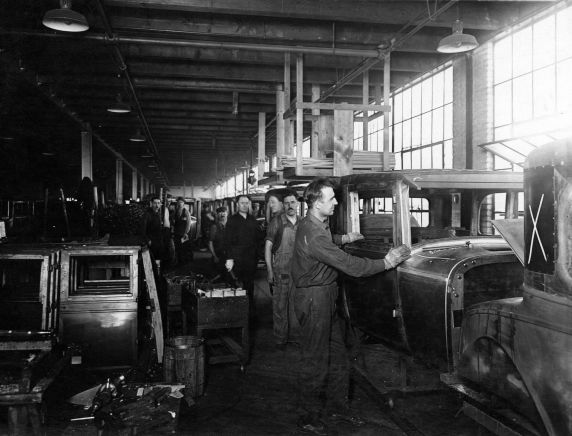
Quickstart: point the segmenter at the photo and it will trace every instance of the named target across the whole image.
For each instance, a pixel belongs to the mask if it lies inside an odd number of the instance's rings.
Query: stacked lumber
[[[353,151],[352,166],[354,172],[360,172],[383,171],[384,163],[384,152],[366,151]],[[322,159],[304,157],[302,160],[303,170],[317,169],[333,169],[333,156],[328,156]],[[284,168],[296,167],[296,156],[283,156],[281,161]],[[393,169],[395,166],[395,157],[394,153],[389,153],[389,164],[388,168]]]

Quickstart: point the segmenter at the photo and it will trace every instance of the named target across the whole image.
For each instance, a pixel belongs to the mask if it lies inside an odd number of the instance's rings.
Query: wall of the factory
[[[214,194],[213,190],[203,186],[170,186],[168,192],[171,196],[176,197],[182,196],[186,198],[205,199],[214,199]]]
[[[472,52],[472,76],[473,92],[472,111],[473,115],[472,122],[472,156],[474,169],[491,169],[490,164],[490,157],[488,157],[486,151],[477,145],[487,143],[493,141],[493,112],[491,109],[493,106],[493,91],[492,87],[493,61],[492,63],[493,47],[492,42],[481,46]]]

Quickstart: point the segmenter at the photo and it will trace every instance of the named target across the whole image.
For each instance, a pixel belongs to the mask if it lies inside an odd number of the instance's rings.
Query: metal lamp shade
[[[463,28],[461,20],[456,20],[453,26],[453,33],[441,39],[437,48],[437,51],[441,53],[457,53],[466,52],[475,49],[479,45],[476,39],[473,35],[463,33]]]
[[[138,131],[128,139],[133,142],[144,142],[146,141],[146,137],[139,132],[141,131]]]
[[[42,21],[43,25],[51,29],[69,32],[82,32],[88,30],[89,26],[86,18],[82,14],[70,9],[71,5],[71,1],[69,2],[61,2],[61,8],[47,11],[44,16]]]

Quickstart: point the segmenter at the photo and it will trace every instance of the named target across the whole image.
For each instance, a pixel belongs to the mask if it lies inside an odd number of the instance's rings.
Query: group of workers
[[[327,435],[326,422],[344,421],[354,425],[363,425],[363,420],[350,410],[348,400],[350,367],[345,338],[345,320],[341,319],[336,308],[338,293],[338,271],[357,277],[368,276],[394,268],[409,257],[410,249],[404,245],[390,249],[384,259],[370,259],[353,256],[340,249],[341,245],[363,239],[363,235],[354,232],[343,235],[331,235],[328,218],[333,215],[337,202],[333,185],[327,178],[314,179],[306,188],[303,196],[309,210],[303,219],[298,213],[299,203],[297,193],[291,189],[274,190],[266,199],[272,217],[267,227],[264,243],[264,255],[267,271],[267,277],[273,300],[273,331],[277,348],[285,352],[288,342],[298,343],[300,352],[299,379],[299,405],[303,411],[297,423],[298,427],[305,432],[321,435]],[[258,259],[260,231],[257,221],[251,214],[251,201],[246,194],[237,197],[237,212],[228,218],[226,208],[217,208],[217,222],[211,224],[209,246],[212,256],[220,271],[224,269],[239,279],[253,303],[254,278]]]
[[[140,225],[140,234],[142,238],[142,242],[147,245],[154,259],[175,265],[179,265],[190,259],[187,258],[187,253],[193,252],[185,249],[184,245],[188,240],[192,222],[190,212],[185,206],[185,201],[183,197],[178,197],[173,211],[162,207],[162,202],[159,196],[153,196],[150,200],[150,206],[143,215]]]

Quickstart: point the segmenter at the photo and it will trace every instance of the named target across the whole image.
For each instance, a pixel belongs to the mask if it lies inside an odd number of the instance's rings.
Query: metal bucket
[[[204,391],[204,367],[205,359],[203,339],[195,336],[177,336],[168,340],[165,348],[163,366],[165,383],[179,383],[185,385],[185,389],[187,394],[194,398],[202,395]]]

